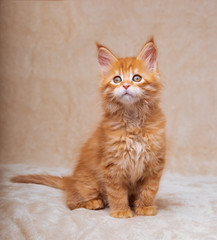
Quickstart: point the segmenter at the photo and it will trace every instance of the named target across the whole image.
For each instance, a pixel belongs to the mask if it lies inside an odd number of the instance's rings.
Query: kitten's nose
[[[132,85],[129,84],[124,84],[123,86],[126,90]]]

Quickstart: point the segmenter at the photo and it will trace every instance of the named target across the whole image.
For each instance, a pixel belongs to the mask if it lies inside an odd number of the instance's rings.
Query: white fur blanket
[[[83,209],[78,209],[71,211],[66,207],[62,192],[59,190],[40,185],[26,184],[17,184],[9,182],[9,178],[18,174],[39,173],[46,173],[56,175],[67,175],[71,171],[64,169],[41,168],[36,168],[26,165],[1,165],[0,219],[0,240],[43,240],[47,239],[52,240],[129,240],[141,240],[145,239],[150,240],[177,240],[181,239],[186,240],[190,239],[199,240],[212,240],[217,239],[217,177],[212,176],[206,177],[199,176],[187,177],[169,173],[165,173],[162,179],[159,194],[158,192],[156,203],[158,210],[157,216],[153,217],[148,217],[136,216],[130,219],[116,219],[109,216],[109,209],[94,211]]]

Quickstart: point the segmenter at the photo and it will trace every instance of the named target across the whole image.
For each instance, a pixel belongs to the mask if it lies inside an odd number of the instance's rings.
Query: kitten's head
[[[100,67],[102,77],[101,90],[104,101],[106,103],[114,108],[116,104],[117,105],[128,106],[138,104],[142,102],[146,103],[150,103],[157,99],[159,94],[158,93],[161,87],[161,83],[159,81],[159,74],[157,66],[157,50],[155,45],[153,39],[152,39],[146,43],[137,57],[123,58],[116,58],[110,50],[104,46],[97,44],[98,50],[98,60]]]

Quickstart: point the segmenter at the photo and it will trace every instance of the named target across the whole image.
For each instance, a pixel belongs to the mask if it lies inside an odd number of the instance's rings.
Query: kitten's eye
[[[113,82],[116,84],[121,82],[122,80],[120,76],[117,76],[113,78]]]
[[[139,75],[134,75],[132,79],[134,82],[140,82],[142,79],[143,78]]]

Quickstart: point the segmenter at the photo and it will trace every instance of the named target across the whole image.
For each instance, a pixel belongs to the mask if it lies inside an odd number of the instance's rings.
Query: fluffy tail
[[[64,178],[66,177],[60,177],[48,175],[18,175],[20,176],[16,176],[12,178],[11,177],[11,181],[17,183],[29,183],[40,184],[63,190],[64,190]]]

